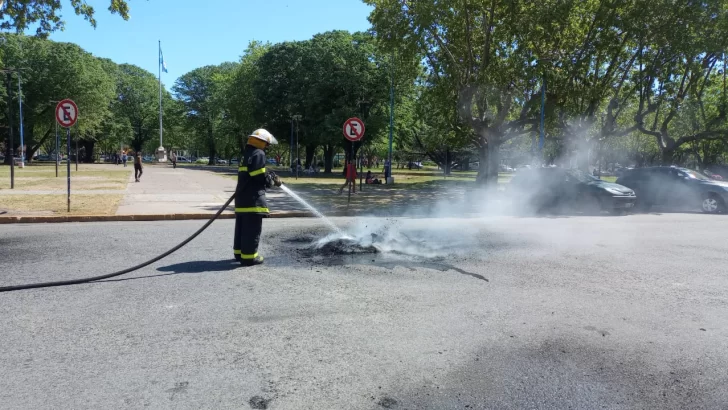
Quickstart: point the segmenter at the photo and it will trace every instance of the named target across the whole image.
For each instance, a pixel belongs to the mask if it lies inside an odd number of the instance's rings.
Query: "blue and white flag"
[[[162,71],[166,73],[168,72],[167,69],[166,63],[164,60],[162,51],[160,45],[159,52],[159,64],[161,65],[162,69]]]

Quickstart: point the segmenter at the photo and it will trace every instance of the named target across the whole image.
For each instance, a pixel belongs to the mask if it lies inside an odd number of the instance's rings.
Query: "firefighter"
[[[244,266],[262,265],[264,258],[258,254],[258,249],[262,227],[262,219],[270,215],[265,196],[266,188],[283,185],[281,181],[275,173],[265,170],[266,158],[264,151],[269,145],[279,143],[266,129],[258,129],[249,135],[244,151],[243,159],[239,165],[238,180],[235,199],[235,208],[236,218],[234,238],[234,257]]]

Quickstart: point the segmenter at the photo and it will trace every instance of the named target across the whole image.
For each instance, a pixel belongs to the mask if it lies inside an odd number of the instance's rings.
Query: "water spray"
[[[303,205],[315,215],[328,225],[336,234],[344,235],[343,231],[338,227],[329,219],[314,207],[302,198],[297,194],[284,185],[281,185],[280,188],[290,196]]]

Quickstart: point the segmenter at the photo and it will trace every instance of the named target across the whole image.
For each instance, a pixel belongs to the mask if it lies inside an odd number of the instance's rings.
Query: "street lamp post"
[[[22,103],[22,95],[21,80],[20,71],[17,71],[18,81],[18,89],[19,111],[19,125],[20,143],[21,157],[20,164],[20,168],[24,168],[25,156],[24,133]]]
[[[11,76],[11,72],[5,69],[6,77],[6,86],[8,102],[7,107],[7,111],[9,134],[9,139],[10,161],[11,170],[10,174],[11,180],[11,189],[14,189],[14,159],[15,153],[14,146],[13,123],[13,117],[11,100],[12,100]]]
[[[295,168],[295,176],[298,180],[299,173],[298,164],[300,156],[299,147],[299,126],[300,120],[302,116],[297,114],[292,116],[291,123],[291,166]],[[295,144],[296,150],[296,154],[297,158],[294,162],[293,155],[293,146],[294,124],[295,120],[295,130],[296,140]]]
[[[385,173],[385,182],[389,183],[391,177],[392,169],[392,161],[393,139],[394,113],[395,102],[394,95],[394,59],[392,55],[390,58],[390,107],[389,130],[388,160],[387,169]]]

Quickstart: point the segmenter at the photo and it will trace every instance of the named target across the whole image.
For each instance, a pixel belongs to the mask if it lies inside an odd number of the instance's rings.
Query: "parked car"
[[[517,207],[538,212],[566,210],[579,210],[589,212],[607,211],[620,214],[633,207],[636,199],[635,193],[632,189],[618,184],[605,182],[577,169],[553,168],[523,169],[516,173],[507,187],[506,192]]]
[[[190,160],[183,156],[178,156],[177,158],[177,162],[184,163],[189,163],[190,161]]]
[[[223,159],[219,158],[218,157],[215,161],[216,164],[221,165],[226,165],[227,163],[227,161]]]
[[[229,162],[231,164],[229,165],[237,164],[239,163],[239,159],[237,158],[231,158]]]
[[[637,208],[643,211],[648,211],[652,206],[657,205],[672,207],[700,207],[703,212],[710,213],[726,212],[726,204],[728,204],[728,183],[711,179],[696,171],[679,167],[660,166],[634,169],[627,172],[617,180],[617,183],[630,187],[637,193]]]
[[[143,156],[142,159],[143,162],[151,162],[155,159],[151,156]]]

